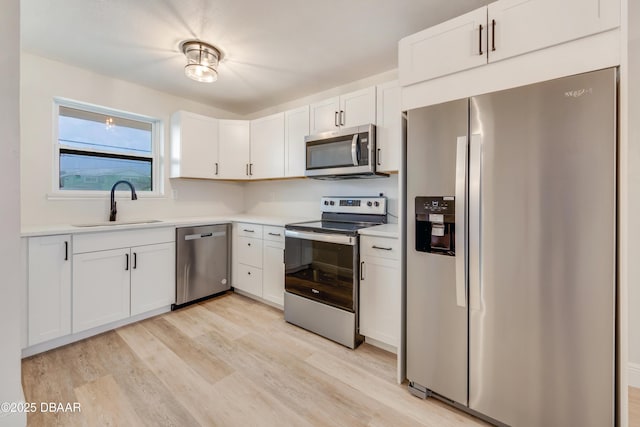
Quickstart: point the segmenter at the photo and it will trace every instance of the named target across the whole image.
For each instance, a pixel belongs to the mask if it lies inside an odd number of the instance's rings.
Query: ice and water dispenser
[[[415,228],[416,232],[415,243],[417,251],[432,253],[451,256],[455,256],[455,197],[448,197],[416,197],[415,202],[416,224]]]

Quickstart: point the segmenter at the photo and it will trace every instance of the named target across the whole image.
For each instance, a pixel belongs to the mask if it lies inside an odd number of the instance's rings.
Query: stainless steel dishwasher
[[[221,224],[190,227],[176,228],[176,303],[171,307],[174,309],[189,303],[230,289],[230,251],[231,247],[230,224]]]

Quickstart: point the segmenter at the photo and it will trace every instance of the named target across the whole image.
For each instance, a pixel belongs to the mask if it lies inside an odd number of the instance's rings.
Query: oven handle
[[[337,234],[321,233],[292,230],[287,229],[285,232],[285,238],[294,238],[298,239],[316,241],[339,244],[354,246],[356,245],[356,239],[352,236],[345,235],[341,234]]]

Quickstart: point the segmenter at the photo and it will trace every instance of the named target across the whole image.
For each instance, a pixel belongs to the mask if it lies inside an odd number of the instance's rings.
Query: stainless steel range
[[[358,229],[386,223],[387,202],[385,197],[324,197],[321,199],[322,221],[289,224],[285,228],[285,289],[284,312],[286,321],[323,336],[351,348],[356,348],[364,339],[358,332],[359,256],[359,242]]]

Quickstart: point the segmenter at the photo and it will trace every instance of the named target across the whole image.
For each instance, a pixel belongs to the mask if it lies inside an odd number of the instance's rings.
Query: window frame
[[[64,107],[131,120],[139,121],[151,124],[151,155],[152,163],[151,171],[152,191],[135,189],[139,198],[164,197],[164,185],[163,166],[164,162],[163,123],[161,119],[102,106],[58,97],[53,98],[53,144],[52,193],[49,198],[103,198],[111,194],[109,190],[64,190],[60,188],[60,160],[61,150],[91,153],[93,151],[74,148],[62,148],[59,139],[59,123],[60,107]],[[118,186],[116,194],[122,192],[122,196],[126,197],[129,190],[127,186]],[[123,158],[132,157],[123,153],[121,157],[115,153],[115,157]]]

